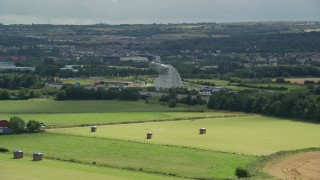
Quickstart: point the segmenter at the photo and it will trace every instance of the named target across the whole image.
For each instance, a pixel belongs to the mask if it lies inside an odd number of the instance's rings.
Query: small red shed
[[[9,127],[10,124],[9,121],[5,120],[0,120],[0,127],[10,128]]]

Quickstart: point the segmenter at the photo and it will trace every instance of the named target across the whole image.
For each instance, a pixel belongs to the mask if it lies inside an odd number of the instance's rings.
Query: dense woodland
[[[208,108],[211,109],[224,110],[237,111],[241,111],[249,113],[256,113],[274,116],[282,117],[299,119],[309,121],[320,122],[320,97],[313,94],[297,92],[281,93],[277,94],[267,94],[237,93],[239,94],[231,93],[220,92],[212,95],[208,103]]]

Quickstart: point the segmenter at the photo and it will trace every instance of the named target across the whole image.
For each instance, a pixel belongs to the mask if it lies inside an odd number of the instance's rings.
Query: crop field
[[[139,76],[136,78],[132,77],[120,78],[113,78],[95,77],[90,78],[72,79],[62,79],[62,82],[65,84],[75,84],[79,82],[82,85],[88,85],[96,83],[94,82],[104,81],[121,82],[134,82],[136,80],[151,81],[148,77],[144,76]]]
[[[307,90],[307,87],[302,85],[288,84],[282,84],[271,83],[267,84],[257,84],[254,86],[264,86],[268,87],[266,86],[275,87],[284,87],[288,88],[289,91],[302,90]]]
[[[129,179],[127,178],[140,180],[141,179],[153,179],[157,180],[172,179],[178,179],[165,176],[144,173],[140,172],[136,172],[124,170],[119,170],[114,168],[110,168],[93,166],[57,161],[46,159],[40,162],[34,162],[30,161],[33,157],[26,157],[22,159],[12,159],[11,155],[4,154],[0,154],[0,167],[1,179],[14,180],[34,180],[39,178],[49,180],[65,180],[63,179],[70,180],[89,179],[102,180],[109,179],[120,180]]]
[[[186,148],[147,144],[113,140],[100,138],[80,137],[64,135],[46,134],[31,134],[4,136],[0,136],[1,146],[8,148],[11,151],[16,149],[20,149],[24,151],[26,157],[31,155],[34,152],[42,152],[45,159],[65,160],[87,164],[92,164],[93,162],[98,166],[102,166],[141,171],[178,176],[196,178],[196,177],[209,178],[215,177],[217,178],[234,177],[234,171],[237,166],[244,167],[249,163],[257,160],[257,157],[223,153]]]
[[[229,81],[217,79],[187,79],[188,81],[195,82],[200,81],[213,83],[217,86],[227,86],[229,82]]]
[[[165,39],[172,40],[185,39],[189,38],[193,39],[194,38],[207,38],[208,36],[207,34],[199,33],[176,33],[174,34],[161,34],[153,35],[152,38],[155,39]]]
[[[311,81],[315,81],[313,82],[318,83],[319,80],[320,82],[320,78],[285,78],[286,81],[291,81],[289,82],[303,85],[305,80]]]
[[[160,112],[183,111],[194,111],[192,107],[184,106],[178,106],[174,109],[170,108],[166,105],[162,105],[155,103],[151,103],[147,104],[143,101],[104,101],[100,100],[76,101],[61,101],[45,100],[39,99],[35,100],[31,99],[33,100],[0,101],[0,113],[7,114],[18,114],[33,113],[31,114],[40,113],[83,113],[118,112]]]
[[[96,133],[91,133],[89,127],[54,129],[49,132],[87,136],[91,136],[111,138],[135,141],[146,143],[154,143],[168,145],[173,145],[190,147],[242,154],[253,155],[268,155],[275,152],[285,150],[292,150],[320,146],[320,125],[307,123],[298,122],[282,119],[261,116],[259,115],[251,115],[251,116],[211,118],[200,120],[175,121],[165,122],[159,122],[132,124],[125,124],[105,126],[98,126]],[[207,128],[207,135],[199,135],[199,128]],[[153,132],[153,140],[146,140],[146,132]]]
[[[227,34],[210,34],[210,37],[213,38],[222,38],[231,37],[231,35]]]
[[[168,121],[172,120],[195,119],[201,119],[211,117],[211,118],[231,116],[242,116],[246,115],[242,113],[216,112],[161,112],[118,112],[114,113],[110,112],[108,113],[61,113],[39,114],[0,114],[0,119],[10,119],[10,117],[17,116],[27,121],[30,120],[36,120],[45,123],[47,127],[51,128],[64,127],[82,126],[87,125],[94,125],[128,123],[140,122],[155,121]]]
[[[313,147],[320,147],[320,125],[257,115],[241,113],[193,109],[197,106],[181,106],[171,109],[164,105],[153,103],[147,104],[143,101],[130,102],[126,101],[57,101],[38,99],[24,101],[0,101],[0,119],[8,119],[13,116],[18,116],[25,120],[36,120],[45,123],[49,128],[46,133],[30,134],[21,134],[6,136],[0,136],[0,147],[8,148],[11,153],[0,154],[0,173],[9,179],[21,179],[21,175],[33,180],[40,172],[41,176],[55,172],[52,179],[65,179],[61,176],[69,177],[68,172],[72,174],[75,179],[119,179],[159,179],[196,178],[200,179],[221,178],[235,178],[234,172],[237,167],[245,167],[260,160],[260,156],[265,156],[279,151],[299,149]],[[11,159],[12,150],[23,149],[26,158],[19,160]],[[40,162],[32,162],[30,156],[35,152],[43,152],[44,160]],[[12,177],[14,167],[21,168],[19,175]],[[206,128],[208,132],[204,135],[199,135],[199,128]],[[90,125],[97,125],[97,133],[90,132]],[[153,139],[146,139],[147,132],[153,132]],[[3,167],[2,162],[6,162],[7,166]]]
[[[305,29],[304,32],[320,32],[320,29]]]
[[[284,87],[288,89],[286,90],[274,90],[270,89],[273,91],[279,91],[277,92],[286,91],[304,91],[308,90],[306,86],[301,85],[297,84],[283,84],[271,83],[268,83],[264,84],[251,84],[256,87],[252,88],[254,87],[244,87],[240,86],[230,85],[225,86],[225,87],[237,90],[254,89],[259,89],[259,87],[264,87],[266,90],[269,87],[275,87],[273,88],[280,87]]]

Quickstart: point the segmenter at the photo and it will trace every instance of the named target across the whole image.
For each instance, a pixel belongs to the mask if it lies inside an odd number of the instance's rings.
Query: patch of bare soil
[[[277,178],[289,180],[320,180],[320,152],[309,152],[305,153],[302,153],[288,157],[276,163],[266,167],[265,170],[266,171],[273,176]]]

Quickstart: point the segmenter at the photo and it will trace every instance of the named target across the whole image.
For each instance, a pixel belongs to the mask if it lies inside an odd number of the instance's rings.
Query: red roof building
[[[0,120],[0,127],[10,128],[9,127],[10,124],[9,121],[5,120]]]

